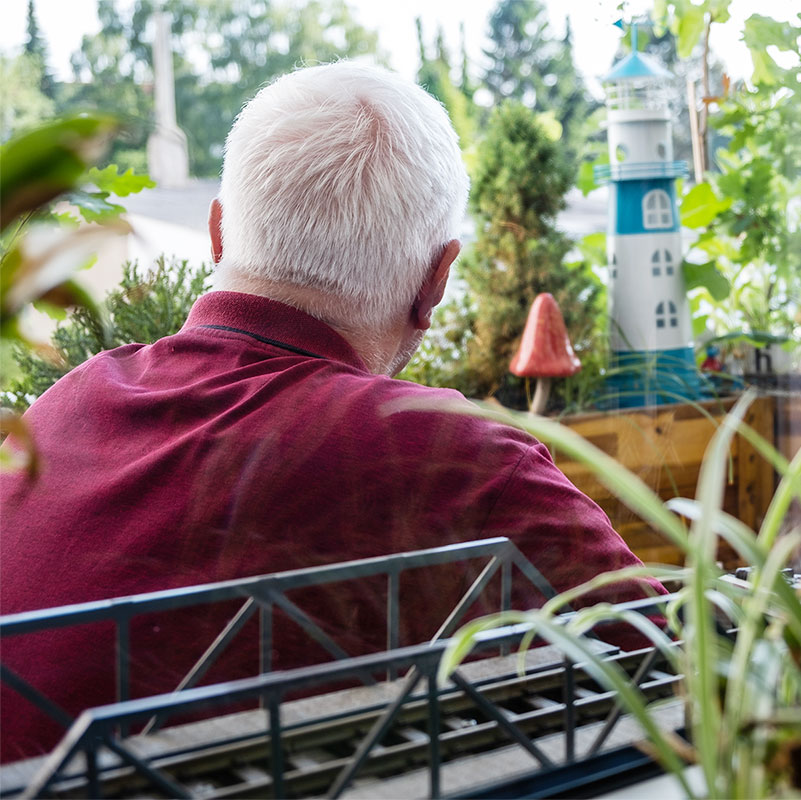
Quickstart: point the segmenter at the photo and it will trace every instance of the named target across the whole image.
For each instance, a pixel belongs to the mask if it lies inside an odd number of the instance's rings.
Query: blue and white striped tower
[[[702,390],[694,359],[689,309],[682,272],[682,245],[674,179],[687,173],[686,162],[673,161],[670,115],[664,88],[673,75],[645,55],[638,53],[636,24],[632,28],[632,53],[618,62],[603,79],[607,90],[609,165],[596,169],[596,178],[610,182],[610,204],[607,243],[609,277],[608,288],[612,361],[607,388],[617,406],[628,407],[676,402],[701,398]]]

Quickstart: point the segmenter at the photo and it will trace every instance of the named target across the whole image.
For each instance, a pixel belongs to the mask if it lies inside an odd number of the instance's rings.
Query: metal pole
[[[429,744],[429,762],[430,798],[439,798],[441,794],[440,776],[441,758],[439,735],[440,731],[440,713],[436,677],[436,671],[431,670],[428,675],[428,722]]]
[[[563,689],[564,695],[565,753],[565,759],[568,763],[574,761],[575,757],[575,680],[573,663],[565,658],[564,665],[565,671]]]
[[[399,574],[397,569],[391,569],[388,573],[387,604],[387,650],[391,651],[398,648],[399,644]],[[391,681],[397,679],[397,671],[392,665],[387,669],[387,680]]]
[[[269,699],[269,706],[271,753],[271,771],[273,782],[273,795],[275,799],[284,797],[283,774],[284,767],[283,762],[283,753],[281,737],[280,704],[279,697],[273,692]]]

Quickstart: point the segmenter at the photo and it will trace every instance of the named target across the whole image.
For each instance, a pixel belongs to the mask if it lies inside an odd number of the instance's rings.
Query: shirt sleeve
[[[599,574],[642,564],[612,526],[607,516],[599,506],[575,487],[555,465],[546,447],[539,442],[528,447],[512,471],[506,484],[487,518],[484,536],[508,536],[558,593],[587,581]],[[620,581],[586,595],[571,605],[575,608],[601,602],[618,603],[667,593],[658,580],[645,578]],[[616,643],[628,649],[646,644],[640,637],[618,636]]]

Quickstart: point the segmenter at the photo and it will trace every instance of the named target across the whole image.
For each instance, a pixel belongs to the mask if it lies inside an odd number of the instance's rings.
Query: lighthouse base
[[[606,384],[606,391],[600,407],[607,409],[669,404],[708,399],[714,395],[713,389],[707,380],[698,372],[692,347],[653,351],[621,351],[613,352]]]

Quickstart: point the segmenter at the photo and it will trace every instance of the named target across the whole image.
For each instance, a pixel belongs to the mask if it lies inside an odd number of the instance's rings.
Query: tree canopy
[[[488,35],[491,45],[484,51],[490,62],[483,79],[497,104],[506,99],[513,99],[540,113],[550,112],[562,125],[564,139],[574,155],[580,143],[582,124],[594,107],[573,61],[571,30],[567,20],[565,36],[557,39],[551,32],[544,3],[539,0],[501,0],[490,17]]]
[[[177,114],[179,126],[187,133],[191,168],[194,175],[213,175],[219,172],[224,140],[232,121],[246,100],[271,79],[303,63],[325,62],[343,57],[355,57],[377,53],[377,35],[358,24],[345,0],[312,0],[302,5],[285,2],[226,0],[195,2],[188,0],[165,0],[160,6],[171,16]],[[77,83],[67,103],[115,111],[129,121],[129,142],[118,147],[110,157],[125,166],[142,166],[136,159],[144,159],[144,145],[152,123],[152,60],[150,19],[157,4],[152,0],[138,0],[130,7],[116,0],[99,0],[100,33],[84,37],[80,50],[73,55],[72,64]]]

